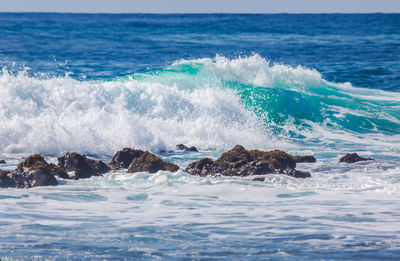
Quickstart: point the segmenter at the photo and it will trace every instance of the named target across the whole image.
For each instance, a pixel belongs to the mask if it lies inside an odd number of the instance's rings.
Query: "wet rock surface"
[[[1,171],[0,176],[0,187],[29,188],[39,186],[59,185],[54,175],[66,175],[66,173],[56,165],[47,163],[44,159],[42,155],[38,154],[33,154],[23,161],[24,162],[19,163],[16,169],[12,171]]]
[[[175,172],[180,168],[176,165],[172,163],[166,162],[161,159],[155,155],[147,151],[145,151],[142,155],[138,157],[133,159],[128,169],[128,173],[145,172],[154,173],[160,170]]]
[[[144,152],[144,151],[131,148],[124,148],[121,150],[116,152],[111,161],[109,164],[110,168],[115,170],[125,168],[125,169],[129,167],[133,160],[134,159],[140,157]]]
[[[75,152],[69,152],[64,156],[58,158],[58,165],[47,163],[41,154],[35,154],[31,155],[18,165],[14,171],[0,170],[0,187],[28,188],[38,186],[59,185],[55,177],[57,176],[63,179],[76,179],[89,178],[93,176],[101,176],[112,169],[128,168],[128,173],[145,172],[154,173],[161,170],[174,172],[179,170],[179,166],[165,161],[153,154],[147,151],[138,150],[131,148],[123,148],[114,155],[109,165],[99,160],[90,159],[85,156]],[[303,162],[316,162],[314,156],[293,156],[281,150],[276,150],[267,152],[258,150],[248,150],[237,144],[233,149],[224,153],[215,161],[209,158],[204,158],[189,164],[185,170],[188,174],[203,176],[212,175],[235,176],[246,176],[270,174],[283,174],[297,178],[302,178],[311,177],[310,173],[301,171],[295,169],[296,163]],[[372,160],[368,158],[363,158],[354,153],[342,158],[341,161],[348,162],[354,162],[362,160]],[[182,144],[178,144],[176,149],[187,151],[198,151],[195,147],[189,148]],[[266,177],[255,177],[253,181],[263,181]]]
[[[204,158],[198,161],[189,164],[185,170],[188,174],[203,176],[220,174],[226,176],[249,176],[263,174],[284,174],[298,178],[311,177],[310,173],[296,170],[295,171],[296,163],[295,157],[283,151],[277,150],[267,152],[256,150],[247,150],[240,145],[236,145],[233,149],[222,154],[218,159],[214,161],[208,158]]]
[[[0,186],[1,188],[16,187],[16,183],[15,182],[10,176],[11,171],[8,171],[0,170]]]
[[[68,172],[68,177],[64,177],[62,178],[76,179],[89,178],[93,176],[101,176],[111,169],[103,162],[98,160],[89,159],[82,155],[78,153],[74,152],[69,152],[64,156],[58,158],[58,166],[64,169]]]
[[[0,164],[6,164],[6,161],[1,159],[0,160]]]
[[[294,158],[297,164],[298,163],[314,163],[316,162],[316,158],[314,156],[310,155],[305,155],[307,156],[294,156]]]
[[[341,158],[340,158],[339,162],[352,163],[358,162],[360,161],[364,161],[375,160],[371,158],[364,158],[360,156],[356,153],[347,153],[346,155]]]
[[[177,146],[176,144],[176,149],[178,150],[185,151],[189,151],[198,152],[197,148],[193,146],[189,147],[188,147],[183,144],[178,144]]]

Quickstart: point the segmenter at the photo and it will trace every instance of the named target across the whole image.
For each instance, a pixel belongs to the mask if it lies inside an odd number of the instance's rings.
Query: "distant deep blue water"
[[[281,63],[292,66],[300,65],[318,70],[326,80],[337,82],[351,82],[354,86],[390,90],[400,90],[399,80],[400,70],[400,49],[399,36],[400,14],[356,14],[352,15],[334,14],[326,15],[288,14],[266,15],[204,14],[159,15],[137,14],[116,15],[58,14],[27,14],[1,13],[0,18],[0,65],[18,70],[20,66],[29,66],[33,72],[56,74],[72,73],[74,78],[86,77],[92,79],[112,78],[129,74],[164,68],[173,62],[182,59],[210,58],[217,54],[230,58],[258,54],[272,62]]]
[[[60,186],[35,188],[27,190],[0,189],[0,260],[154,260],[305,260],[316,259],[339,260],[399,260],[400,256],[400,164],[400,14],[280,14],[274,15],[196,14],[160,15],[150,14],[84,14],[0,13],[0,158],[8,162],[0,168],[12,169],[30,153],[42,153],[50,163],[70,150],[108,161],[119,148],[130,147],[149,150],[183,168],[176,173],[163,172],[129,174],[124,171],[115,171],[100,177],[77,181],[59,180]],[[245,178],[201,178],[188,175],[183,170],[188,163],[206,156],[215,158],[236,144],[263,150],[281,149],[297,155],[312,154],[319,160],[314,164],[299,164],[298,169],[312,172],[312,178],[301,180],[279,175],[269,175],[265,182],[254,182]],[[350,165],[338,163],[338,159],[348,152],[355,152],[377,160]],[[173,150],[178,142],[199,147],[199,153],[184,153]]]

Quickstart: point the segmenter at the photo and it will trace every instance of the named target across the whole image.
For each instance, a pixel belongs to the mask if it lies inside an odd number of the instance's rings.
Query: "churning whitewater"
[[[398,141],[400,132],[400,110],[398,106],[400,99],[398,93],[354,88],[348,83],[338,84],[325,81],[317,71],[299,67],[294,68],[279,64],[272,64],[258,55],[230,60],[220,56],[211,59],[181,60],[162,70],[141,74],[136,74],[111,80],[81,81],[66,77],[30,76],[24,71],[12,75],[4,68],[0,79],[1,91],[0,116],[0,147],[3,153],[26,153],[39,152],[48,155],[58,155],[67,151],[77,151],[88,154],[109,156],[122,147],[129,146],[156,151],[170,150],[178,143],[186,143],[205,149],[229,149],[237,143],[249,148],[268,149],[279,147],[283,149],[295,148],[299,144],[310,150],[314,146],[324,146],[327,151],[357,145],[361,148],[399,154]]]

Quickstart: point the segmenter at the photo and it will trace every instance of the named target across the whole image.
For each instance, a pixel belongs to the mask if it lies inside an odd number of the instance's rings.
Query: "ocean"
[[[73,14],[51,13],[0,13],[0,158],[6,161],[0,169],[11,170],[31,153],[41,153],[50,162],[57,162],[57,157],[72,151],[109,162],[116,151],[128,147],[150,151],[182,168],[177,172],[160,171],[154,174],[143,172],[132,174],[124,170],[110,172],[101,177],[77,180],[57,180],[61,185],[26,189],[0,188],[0,260],[362,260],[400,260],[400,14],[165,14]],[[312,178],[298,179],[283,175],[266,175],[265,181],[258,182],[246,177],[202,177],[190,175],[183,170],[189,163],[207,157],[214,159],[237,144],[249,149],[270,150],[279,149],[295,155],[315,155],[317,163],[299,163],[297,169],[311,172]],[[376,160],[351,164],[339,163],[339,158],[351,151]],[[198,148],[198,152],[178,152],[174,146],[180,143]]]

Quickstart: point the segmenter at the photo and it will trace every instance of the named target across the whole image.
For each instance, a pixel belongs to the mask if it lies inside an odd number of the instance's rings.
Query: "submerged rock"
[[[98,160],[89,159],[82,155],[75,152],[69,152],[64,156],[58,158],[58,165],[62,168],[66,170],[69,174],[67,178],[72,179],[76,179],[89,178],[93,176],[101,176],[111,169],[103,162]]]
[[[144,152],[144,151],[131,148],[124,148],[121,150],[116,152],[116,153],[109,164],[111,168],[111,169],[115,169],[128,168],[134,159],[140,157]]]
[[[178,166],[172,163],[166,162],[161,159],[153,154],[147,151],[145,151],[140,156],[133,159],[128,169],[128,173],[145,172],[154,173],[160,170],[162,170],[174,172],[178,170],[179,168]]]
[[[358,162],[361,161],[375,160],[371,158],[364,158],[360,156],[356,153],[347,153],[346,155],[341,158],[340,158],[339,162],[352,163]]]
[[[0,160],[0,164],[6,164],[6,161],[1,159]]]
[[[47,163],[44,159],[42,155],[38,154],[33,154],[23,161],[24,162],[19,163],[16,169],[12,171],[0,171],[0,187],[30,188],[31,187],[41,186],[58,185],[55,175],[67,175],[64,171],[55,165]]]
[[[261,174],[285,174],[290,176],[303,178],[304,177],[311,177],[310,173],[298,171],[294,169],[296,166],[296,161],[293,156],[283,151],[277,150],[267,152],[256,150],[247,150],[243,147],[237,144],[233,149],[222,154],[218,159],[214,161],[208,158],[204,158],[198,161],[189,164],[185,170],[188,174],[203,176],[220,174],[226,176],[249,176]]]
[[[177,147],[176,148],[177,150],[190,151],[198,152],[197,148],[193,146],[192,147],[188,147],[183,144],[179,144],[175,146]]]

